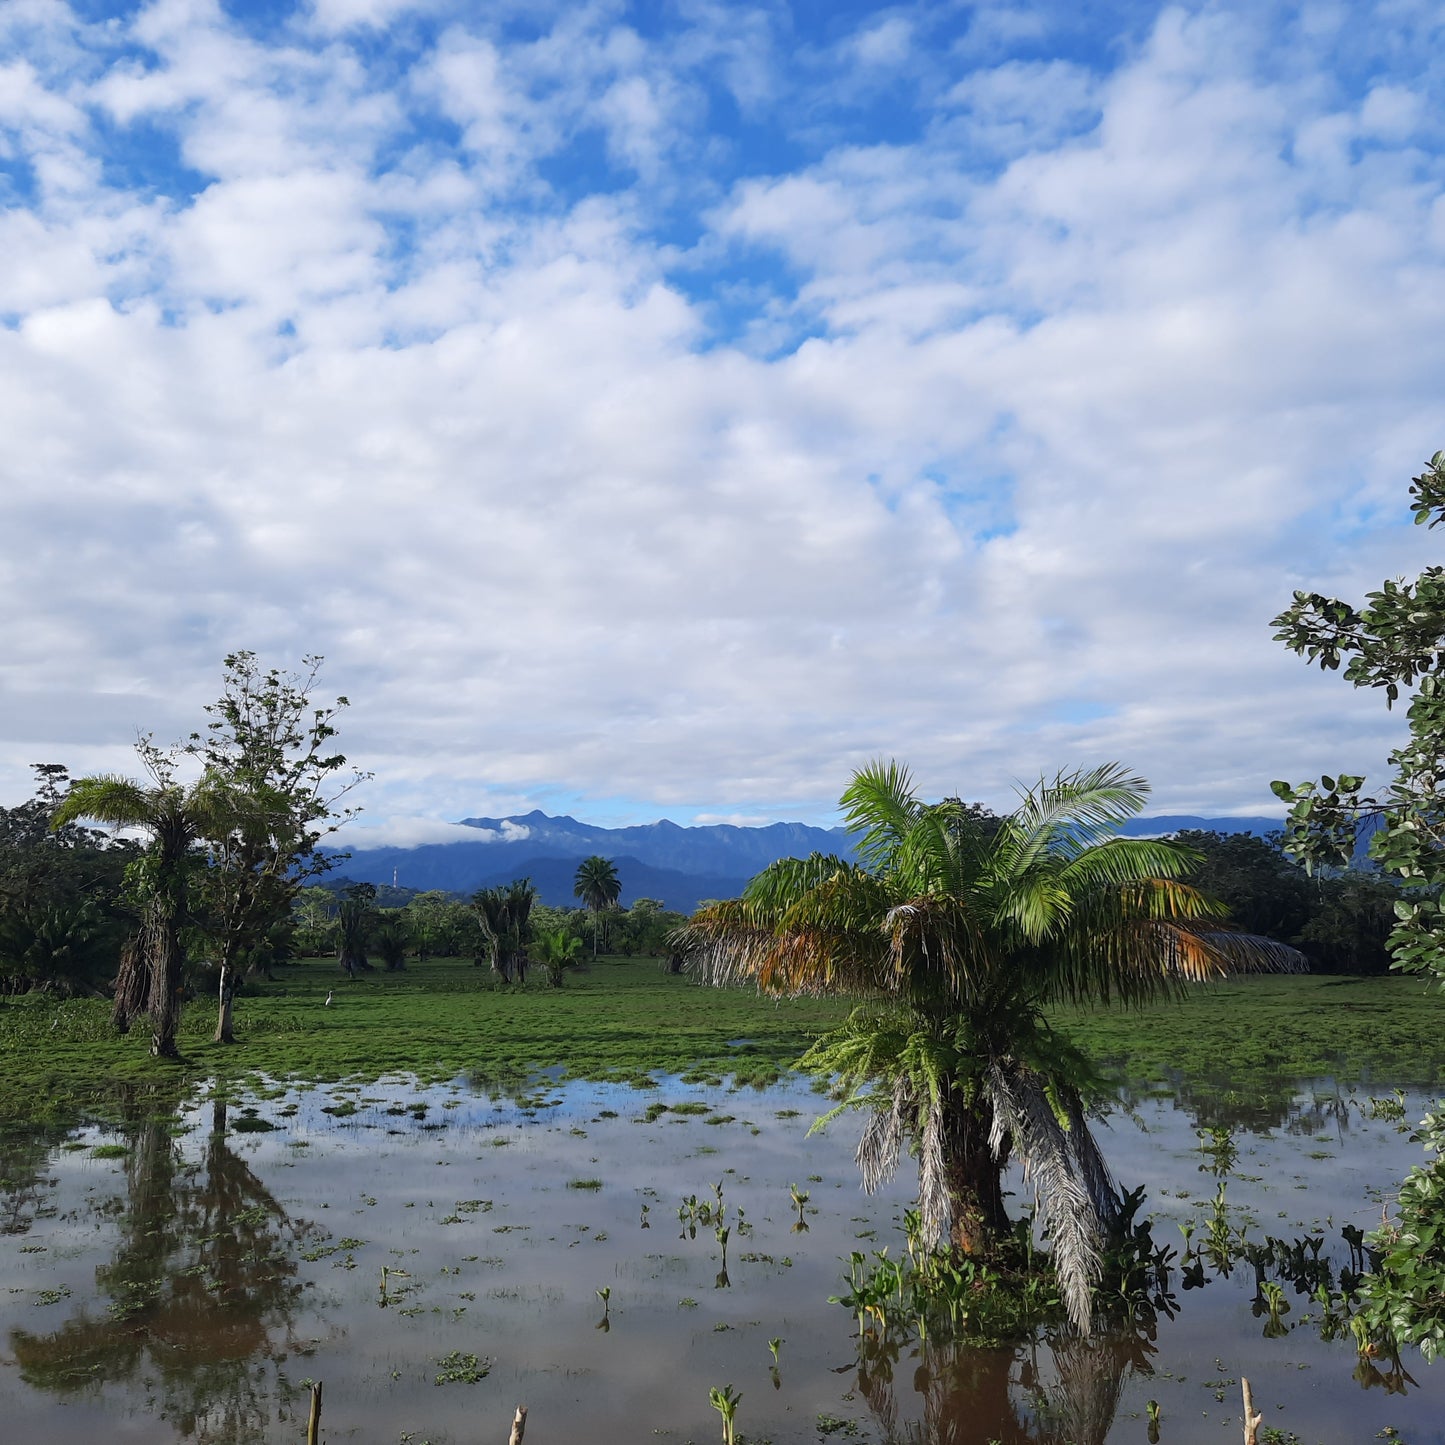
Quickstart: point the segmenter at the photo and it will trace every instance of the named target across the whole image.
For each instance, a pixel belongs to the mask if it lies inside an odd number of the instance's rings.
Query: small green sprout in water
[[[1150,1445],[1158,1445],[1160,1438],[1160,1425],[1161,1413],[1159,1403],[1155,1400],[1151,1399],[1146,1402],[1146,1413],[1148,1425],[1147,1437]]]
[[[781,1345],[785,1340],[781,1337],[775,1337],[768,1340],[768,1347],[770,1351],[774,1365],[779,1364],[779,1350]]]
[[[730,1383],[720,1390],[714,1386],[709,1393],[709,1402],[720,1413],[722,1424],[722,1445],[735,1445],[735,1418],[736,1408],[742,1397],[740,1393],[735,1392]]]

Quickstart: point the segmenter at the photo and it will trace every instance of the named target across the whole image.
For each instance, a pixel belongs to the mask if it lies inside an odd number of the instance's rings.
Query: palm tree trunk
[[[173,1059],[180,1058],[176,1040],[180,1011],[180,991],[182,979],[182,951],[177,929],[171,917],[155,919],[152,929],[151,947],[150,992],[147,1011],[153,1024],[151,1051],[154,1056]]]
[[[951,1214],[950,1243],[961,1253],[975,1255],[990,1253],[1009,1232],[1010,1224],[1004,1205],[1002,1186],[1002,1163],[996,1159],[990,1145],[991,1111],[985,1102],[972,1107],[951,1109],[943,1122],[943,1177]]]

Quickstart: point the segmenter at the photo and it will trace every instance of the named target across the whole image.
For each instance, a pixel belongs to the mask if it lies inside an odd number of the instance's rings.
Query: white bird
[[[328,1007],[332,1004],[333,998],[333,990],[329,990],[323,1005]]]

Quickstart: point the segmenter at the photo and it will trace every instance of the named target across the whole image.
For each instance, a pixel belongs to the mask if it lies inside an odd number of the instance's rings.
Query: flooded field
[[[1411,1357],[1407,1375],[1358,1362],[1351,1341],[1322,1342],[1307,1292],[1290,1290],[1283,1309],[1262,1309],[1254,1271],[1243,1265],[1191,1289],[1174,1280],[1178,1313],[1133,1336],[989,1350],[878,1343],[837,1303],[851,1252],[901,1251],[911,1177],[869,1199],[850,1159],[859,1124],[846,1118],[808,1138],[820,1098],[799,1082],[756,1090],[532,1083],[520,1089],[466,1080],[423,1090],[404,1084],[277,1090],[219,1101],[202,1092],[178,1112],[159,1112],[137,1095],[114,1126],[10,1141],[0,1162],[0,1403],[4,1438],[67,1445],[104,1441],[301,1442],[312,1380],[324,1381],[323,1440],[370,1445],[461,1445],[504,1440],[516,1403],[529,1406],[528,1443],[719,1439],[709,1390],[732,1388],[738,1433],[748,1441],[907,1440],[967,1444],[1238,1441],[1241,1373],[1250,1378],[1273,1442],[1365,1442],[1390,1428],[1411,1445],[1445,1441],[1445,1377]],[[1346,1264],[1341,1226],[1375,1227],[1387,1194],[1419,1155],[1406,1130],[1429,1100],[1375,1091],[1287,1086],[1268,1096],[1136,1096],[1112,1113],[1100,1139],[1122,1185],[1147,1184],[1156,1242],[1182,1245],[1178,1224],[1221,1218],[1254,1241],[1324,1235],[1323,1258]],[[714,1227],[720,1195],[728,1237]]]

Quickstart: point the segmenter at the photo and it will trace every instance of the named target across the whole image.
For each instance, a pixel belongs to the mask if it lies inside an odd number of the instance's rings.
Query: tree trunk
[[[959,1108],[949,1111],[943,1126],[944,1179],[951,1212],[950,1243],[963,1254],[988,1254],[1009,1234],[1010,1224],[1003,1201],[1002,1180],[1003,1163],[995,1158],[988,1140],[992,1121],[987,1104],[980,1103],[971,1108]]]
[[[233,1003],[235,991],[234,984],[235,971],[222,964],[219,988],[218,1019],[213,1042],[230,1044],[235,1042],[233,1027]]]
[[[176,1059],[180,1057],[175,1038],[179,1022],[183,956],[177,927],[170,916],[160,916],[151,921],[150,991],[147,1008],[152,1024],[151,1052],[155,1057]]]

